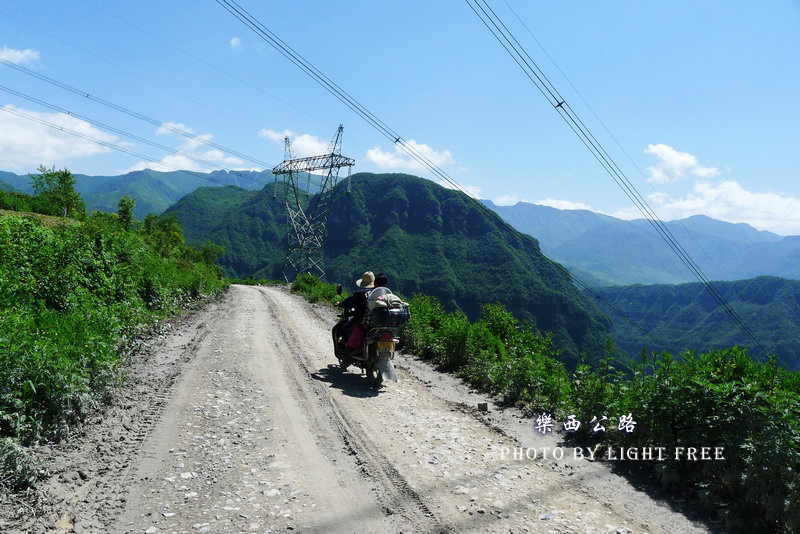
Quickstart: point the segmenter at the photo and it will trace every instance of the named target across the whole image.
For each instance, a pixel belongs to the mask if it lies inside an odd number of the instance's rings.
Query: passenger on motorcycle
[[[374,289],[367,294],[367,312],[371,311],[375,301],[383,295],[390,294],[393,292],[388,288],[388,276],[380,272],[375,278]]]
[[[356,326],[361,324],[367,311],[367,299],[370,291],[374,288],[375,278],[374,274],[370,271],[366,271],[355,283],[361,289],[357,290],[350,296],[336,305],[343,308],[343,314],[349,320],[345,323],[337,324],[334,333],[334,338],[342,341],[349,340]],[[363,337],[363,331],[360,337]]]

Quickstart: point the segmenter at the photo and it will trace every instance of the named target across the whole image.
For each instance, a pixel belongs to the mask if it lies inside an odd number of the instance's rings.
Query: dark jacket
[[[346,317],[353,317],[353,322],[361,322],[366,314],[367,310],[367,297],[373,288],[364,288],[356,291],[338,305],[344,309],[344,313]]]

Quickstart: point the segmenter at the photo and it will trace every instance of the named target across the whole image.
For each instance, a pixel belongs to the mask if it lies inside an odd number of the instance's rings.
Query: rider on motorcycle
[[[375,277],[371,271],[366,271],[355,283],[361,289],[357,290],[350,296],[336,305],[342,308],[344,316],[348,319],[345,323],[337,324],[334,333],[334,338],[341,341],[343,345],[346,339],[348,340],[356,327],[362,323],[363,319],[367,312],[367,297],[374,287]]]
[[[410,319],[408,305],[388,289],[388,276],[381,274],[373,278],[372,273],[368,272],[355,283],[362,289],[338,305],[344,309],[339,321],[332,329],[335,354],[343,371],[350,365],[356,365],[364,371],[371,385],[378,386],[385,380],[396,380],[393,363],[400,327]],[[341,294],[341,286],[336,290]]]

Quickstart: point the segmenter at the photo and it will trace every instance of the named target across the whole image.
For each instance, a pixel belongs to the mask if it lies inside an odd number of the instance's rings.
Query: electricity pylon
[[[275,179],[275,193],[277,197],[278,176],[282,174],[286,201],[287,223],[287,252],[283,266],[283,277],[290,284],[299,274],[310,273],[320,279],[324,279],[325,273],[322,263],[322,248],[327,232],[327,215],[333,200],[333,191],[338,179],[339,170],[343,167],[348,167],[348,180],[355,160],[340,155],[343,127],[341,124],[329,146],[327,154],[296,159],[292,157],[290,138],[285,136],[285,160],[272,169]],[[318,192],[311,198],[312,175],[314,179],[314,185],[319,185]],[[305,176],[306,190],[301,189],[300,183]],[[320,170],[322,174],[311,174]]]

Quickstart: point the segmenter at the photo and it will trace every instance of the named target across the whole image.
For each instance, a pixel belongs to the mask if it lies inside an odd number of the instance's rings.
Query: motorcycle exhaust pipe
[[[381,355],[378,365],[378,370],[381,374],[384,380],[396,382],[397,380],[395,369],[389,353]]]

